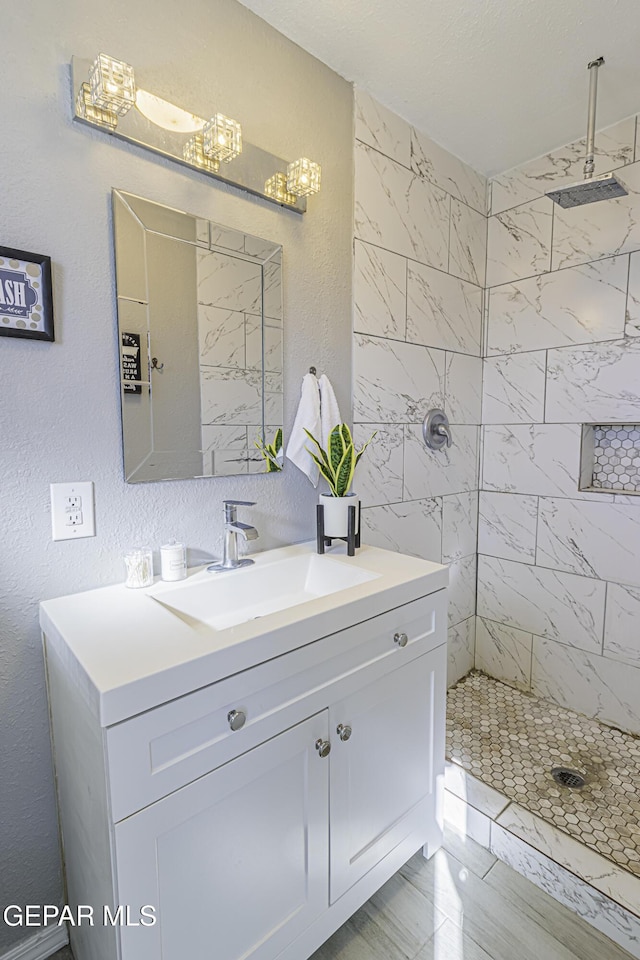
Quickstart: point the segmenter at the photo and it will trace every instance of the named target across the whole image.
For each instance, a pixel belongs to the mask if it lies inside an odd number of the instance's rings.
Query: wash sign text
[[[29,318],[31,311],[38,298],[37,292],[24,272],[9,269],[2,267],[0,271],[0,311],[5,315],[9,315],[25,319]]]

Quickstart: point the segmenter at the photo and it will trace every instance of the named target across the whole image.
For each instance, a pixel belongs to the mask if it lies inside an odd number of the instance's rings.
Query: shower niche
[[[583,491],[631,495],[640,495],[640,424],[617,424],[584,424],[582,430],[581,462],[579,490]]]

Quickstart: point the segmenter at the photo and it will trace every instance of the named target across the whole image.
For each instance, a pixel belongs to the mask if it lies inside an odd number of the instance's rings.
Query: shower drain
[[[577,771],[566,767],[556,767],[551,770],[551,774],[553,778],[559,785],[573,789],[579,789],[585,786],[586,782],[586,777]]]

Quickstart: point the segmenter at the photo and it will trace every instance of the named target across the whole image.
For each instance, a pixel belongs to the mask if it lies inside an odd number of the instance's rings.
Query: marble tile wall
[[[563,211],[544,195],[546,189],[581,177],[583,142],[573,143],[496,178],[489,185],[487,265],[482,352],[484,359],[478,542],[477,620],[475,665],[495,677],[632,732],[640,730],[640,642],[640,497],[579,491],[581,424],[637,424],[640,400],[640,150],[636,146],[635,116],[597,134],[597,173],[616,168],[629,196]],[[448,337],[445,324],[436,325]]]
[[[482,318],[486,263],[486,179],[364,93],[356,91],[354,269],[354,429],[357,442],[363,442],[375,428],[378,432],[370,451],[359,466],[355,482],[363,502],[363,525],[367,542],[450,564],[449,683],[454,682],[474,667],[475,643],[479,436],[482,398]],[[444,407],[452,425],[454,442],[450,449],[436,453],[425,448],[421,432],[422,419],[431,407]]]
[[[283,420],[283,337],[281,267],[280,259],[264,266],[264,327],[262,322],[263,272],[260,265],[217,250],[197,250],[196,264],[201,414],[202,468],[204,475],[232,475],[264,472],[264,461],[254,444],[264,429],[267,442],[273,439]],[[245,252],[255,256],[267,256],[271,244],[212,224],[212,241],[220,247],[235,250],[240,237]]]

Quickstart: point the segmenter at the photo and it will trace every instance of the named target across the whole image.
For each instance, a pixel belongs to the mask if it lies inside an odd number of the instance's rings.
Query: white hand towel
[[[306,429],[319,440],[321,439],[321,420],[320,397],[318,381],[315,375],[310,373],[303,376],[300,401],[286,451],[286,457],[306,474],[313,486],[317,487],[319,476],[319,470],[307,449],[313,446],[304,431]]]
[[[321,417],[321,425],[322,445],[326,448],[330,432],[336,426],[342,422],[338,404],[330,381],[324,373],[319,380],[320,403]]]

